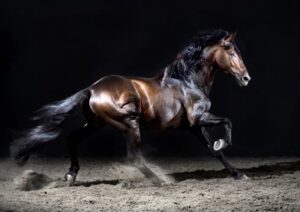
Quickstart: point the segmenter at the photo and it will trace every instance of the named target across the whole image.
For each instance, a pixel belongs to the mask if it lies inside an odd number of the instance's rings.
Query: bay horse
[[[122,132],[127,142],[127,152],[128,158],[145,176],[150,178],[154,184],[159,185],[163,182],[147,165],[141,151],[141,142],[140,127],[161,129],[180,128],[187,128],[198,136],[204,135],[205,143],[214,156],[218,158],[231,175],[238,179],[247,177],[227,162],[221,150],[232,143],[231,129],[232,125],[228,118],[215,116],[209,112],[211,105],[209,97],[216,70],[220,70],[231,75],[240,86],[246,86],[251,80],[235,42],[236,33],[231,33],[220,29],[200,33],[179,53],[174,61],[163,69],[158,75],[150,78],[131,77],[116,75],[105,76],[90,86],[63,100],[42,107],[33,118],[38,122],[37,126],[26,131],[24,135],[13,141],[10,147],[11,156],[20,164],[24,164],[37,149],[44,144],[58,137],[61,132],[61,125],[67,116],[77,105],[81,105],[82,111],[87,123],[80,129],[70,134],[68,141],[71,163],[69,170],[64,177],[73,184],[80,168],[76,150],[77,144],[86,137],[98,131],[106,124],[111,126]],[[225,139],[212,140],[208,130],[208,126],[223,126],[225,130]]]

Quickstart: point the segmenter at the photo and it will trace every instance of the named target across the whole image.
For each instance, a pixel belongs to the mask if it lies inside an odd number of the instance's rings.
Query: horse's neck
[[[203,65],[200,70],[199,70],[195,73],[191,73],[194,75],[192,76],[191,76],[189,80],[185,81],[184,80],[184,84],[194,90],[199,90],[203,93],[208,97],[210,97],[209,96],[214,79],[215,71],[212,67],[213,66]]]
[[[215,48],[207,47],[203,50],[201,57],[202,61],[202,63],[200,69],[196,72],[198,72],[198,82],[200,89],[201,87],[204,92],[208,97],[214,80],[215,72],[214,66],[213,64]]]
[[[161,74],[156,77],[158,78],[162,87],[169,86],[169,85],[177,87],[188,87],[186,88],[194,91],[198,90],[202,93],[209,97],[209,94],[213,83],[214,77],[214,72],[215,72],[212,67],[208,66],[204,66],[196,73],[192,73],[195,75],[190,77],[190,80],[180,80],[175,78],[169,77],[169,67],[166,67],[164,71],[160,73]]]
[[[188,77],[181,79],[183,83],[192,88],[201,90],[205,95],[209,96],[210,91],[214,80],[215,71],[213,67],[213,65],[210,59],[210,55],[206,55],[208,56],[203,57],[203,62],[199,68],[199,70],[194,71],[190,71],[190,75]],[[173,78],[173,74],[172,72],[175,64],[175,67],[179,61],[177,60],[176,62],[168,66],[158,75],[155,77],[161,82],[161,86],[163,86],[167,83],[167,79],[169,78]],[[185,63],[180,60],[181,64],[181,65],[185,65]]]
[[[215,71],[212,66],[211,66],[208,64],[201,67],[201,68],[198,72],[198,77],[195,79],[198,86],[208,97],[210,92],[210,91],[213,84],[214,79]]]

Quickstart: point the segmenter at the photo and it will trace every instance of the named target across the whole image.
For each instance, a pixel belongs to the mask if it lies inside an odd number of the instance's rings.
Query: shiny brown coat
[[[147,165],[145,160],[142,156],[140,145],[141,138],[140,127],[162,129],[184,127],[189,129],[198,136],[204,136],[206,145],[232,175],[237,178],[246,177],[227,162],[221,150],[232,143],[231,138],[232,123],[228,118],[215,116],[209,112],[211,104],[209,97],[210,90],[213,83],[215,73],[217,69],[229,74],[233,77],[240,86],[246,86],[251,79],[244,64],[240,54],[234,42],[235,34],[222,30],[218,30],[202,34],[179,54],[174,62],[169,65],[157,76],[150,78],[129,77],[116,75],[105,76],[87,88],[64,100],[43,107],[35,118],[41,122],[37,127],[31,129],[22,137],[14,141],[11,146],[12,156],[20,163],[26,162],[32,153],[41,145],[56,138],[60,133],[59,127],[69,113],[77,105],[82,103],[82,110],[87,122],[83,128],[71,134],[68,141],[71,159],[71,166],[65,178],[73,183],[80,168],[76,151],[77,144],[86,137],[98,131],[107,124],[121,131],[127,140],[127,146],[128,158],[134,163],[136,167],[156,184],[160,185],[162,181]],[[225,137],[216,141],[212,140],[206,128],[220,125],[225,128]]]

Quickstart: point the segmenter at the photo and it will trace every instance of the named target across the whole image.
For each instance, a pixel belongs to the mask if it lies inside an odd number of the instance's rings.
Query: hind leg
[[[87,124],[82,128],[78,130],[73,132],[68,136],[67,143],[69,150],[70,157],[71,161],[71,164],[69,170],[65,175],[65,179],[70,182],[71,185],[75,180],[77,175],[80,168],[77,152],[77,145],[85,138],[91,135],[100,129],[97,127],[91,126]]]
[[[135,119],[133,119],[129,121],[130,125],[128,126],[130,126],[127,131],[123,133],[127,141],[127,156],[130,162],[132,162],[134,165],[136,167],[148,178],[156,185],[159,186],[162,184],[162,180],[146,165],[147,163],[145,159],[142,155],[140,141],[140,131],[138,121]]]

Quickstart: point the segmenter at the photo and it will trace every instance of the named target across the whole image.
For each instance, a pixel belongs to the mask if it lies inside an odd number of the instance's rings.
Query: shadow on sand
[[[73,182],[75,183],[71,185],[74,186],[83,186],[88,187],[94,185],[104,184],[115,185],[119,184],[122,181],[118,180],[96,180],[92,181],[79,181]]]
[[[291,162],[280,162],[275,164],[267,165],[256,167],[238,169],[245,174],[250,177],[259,177],[285,174],[292,173],[296,171],[300,170],[300,161],[295,161]],[[228,177],[228,172],[224,169],[222,170],[199,170],[191,172],[176,172],[168,175],[174,178],[178,182],[183,181],[189,179],[194,179],[199,180],[219,178],[224,178]],[[123,181],[121,180],[97,180],[93,181],[77,181],[71,186],[83,186],[88,187],[94,185],[103,184],[116,185]]]
[[[239,170],[247,175],[247,176],[252,177],[261,177],[266,176],[288,174],[300,170],[300,161],[294,161],[292,162],[281,162],[269,165],[265,165],[257,167],[247,168],[243,168],[239,169]],[[228,176],[228,172],[224,169],[222,170],[199,170],[191,172],[187,172],[173,173],[170,175],[174,177],[176,181],[181,181],[189,179],[195,179],[200,180],[207,179],[220,178],[224,178]]]

